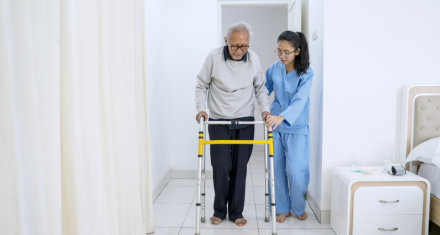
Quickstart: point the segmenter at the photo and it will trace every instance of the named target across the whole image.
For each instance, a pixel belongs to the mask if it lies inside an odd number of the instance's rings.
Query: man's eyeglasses
[[[240,45],[242,46],[234,45],[230,44],[230,46],[231,50],[236,51],[239,49],[240,49],[244,52],[245,51],[249,48],[249,45]]]
[[[283,56],[287,57],[294,53],[296,50],[290,51],[292,52],[287,51],[283,51],[279,49],[276,49],[274,52],[279,56]]]

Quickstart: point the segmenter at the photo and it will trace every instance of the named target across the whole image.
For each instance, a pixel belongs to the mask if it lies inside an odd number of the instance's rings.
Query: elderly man
[[[225,39],[226,46],[214,50],[209,54],[197,78],[196,93],[196,107],[198,112],[196,119],[199,123],[201,116],[208,120],[207,107],[209,110],[210,120],[227,120],[254,121],[254,102],[256,98],[264,121],[269,112],[267,90],[265,86],[265,77],[261,67],[260,60],[256,53],[249,49],[249,41],[252,33],[248,24],[243,22],[239,22],[229,26]],[[210,220],[212,224],[218,224],[228,216],[237,226],[242,226],[247,223],[242,214],[244,206],[247,167],[252,151],[253,145],[211,145],[211,163],[213,170],[213,176],[215,196],[214,201],[214,214]],[[210,140],[254,140],[254,125],[209,125]]]

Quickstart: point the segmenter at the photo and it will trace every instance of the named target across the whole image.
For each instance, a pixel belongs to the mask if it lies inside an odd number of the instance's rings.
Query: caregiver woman
[[[298,219],[303,220],[307,218],[305,210],[305,195],[309,182],[309,128],[308,124],[309,102],[309,96],[312,83],[313,72],[310,67],[308,47],[305,36],[300,32],[284,31],[278,38],[278,46],[276,50],[279,60],[270,66],[266,72],[266,86],[270,94],[273,90],[275,94],[275,99],[271,106],[271,115],[266,120],[267,126],[273,127],[274,153],[275,187],[277,222],[282,222],[293,213]]]

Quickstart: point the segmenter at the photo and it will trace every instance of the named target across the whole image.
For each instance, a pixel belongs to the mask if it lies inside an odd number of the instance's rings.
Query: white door
[[[288,7],[288,29],[295,32],[300,32],[301,30],[301,0],[289,0]]]

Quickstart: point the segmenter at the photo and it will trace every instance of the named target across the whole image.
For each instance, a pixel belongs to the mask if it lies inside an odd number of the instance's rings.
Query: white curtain
[[[0,234],[70,234],[74,235],[91,234],[145,234],[153,231],[148,132],[144,54],[143,15],[142,0],[98,0],[86,1],[48,0],[44,1],[20,0],[0,1],[0,211]]]
[[[10,1],[0,1],[0,234],[61,234],[61,198],[60,137],[60,101],[59,30],[59,4],[55,1],[48,1],[41,4],[30,0],[26,1]]]

